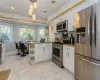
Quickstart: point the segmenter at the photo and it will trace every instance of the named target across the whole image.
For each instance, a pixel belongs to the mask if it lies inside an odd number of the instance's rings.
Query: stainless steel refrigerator
[[[75,76],[76,80],[100,80],[100,3],[98,3],[96,4],[91,6],[81,11],[76,13],[75,16],[75,23],[76,33],[75,48]]]

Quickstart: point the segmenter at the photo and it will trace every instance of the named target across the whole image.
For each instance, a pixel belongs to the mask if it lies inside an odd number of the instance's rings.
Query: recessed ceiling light
[[[53,0],[52,3],[53,4],[55,4],[57,2]]]
[[[9,8],[12,10],[16,9],[12,6]]]

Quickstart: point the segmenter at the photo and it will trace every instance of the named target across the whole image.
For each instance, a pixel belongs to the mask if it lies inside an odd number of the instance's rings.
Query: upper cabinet
[[[47,27],[45,27],[45,36],[48,36],[49,34],[49,28]]]
[[[56,24],[54,24],[53,28],[53,32],[56,33],[58,33],[57,30]]]
[[[68,31],[74,31],[75,30],[74,25],[74,14],[73,14],[69,16],[68,19]]]
[[[87,0],[90,1],[95,4],[96,3],[100,1],[100,0]]]

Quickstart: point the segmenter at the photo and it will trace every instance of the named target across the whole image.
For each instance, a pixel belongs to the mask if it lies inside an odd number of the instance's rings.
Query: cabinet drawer
[[[65,51],[75,52],[74,51],[74,47],[64,46],[63,49]]]

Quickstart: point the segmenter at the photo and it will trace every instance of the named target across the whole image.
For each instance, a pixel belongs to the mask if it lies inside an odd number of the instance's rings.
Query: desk
[[[29,43],[27,42],[20,42],[18,43],[23,43],[27,48],[29,54]]]

